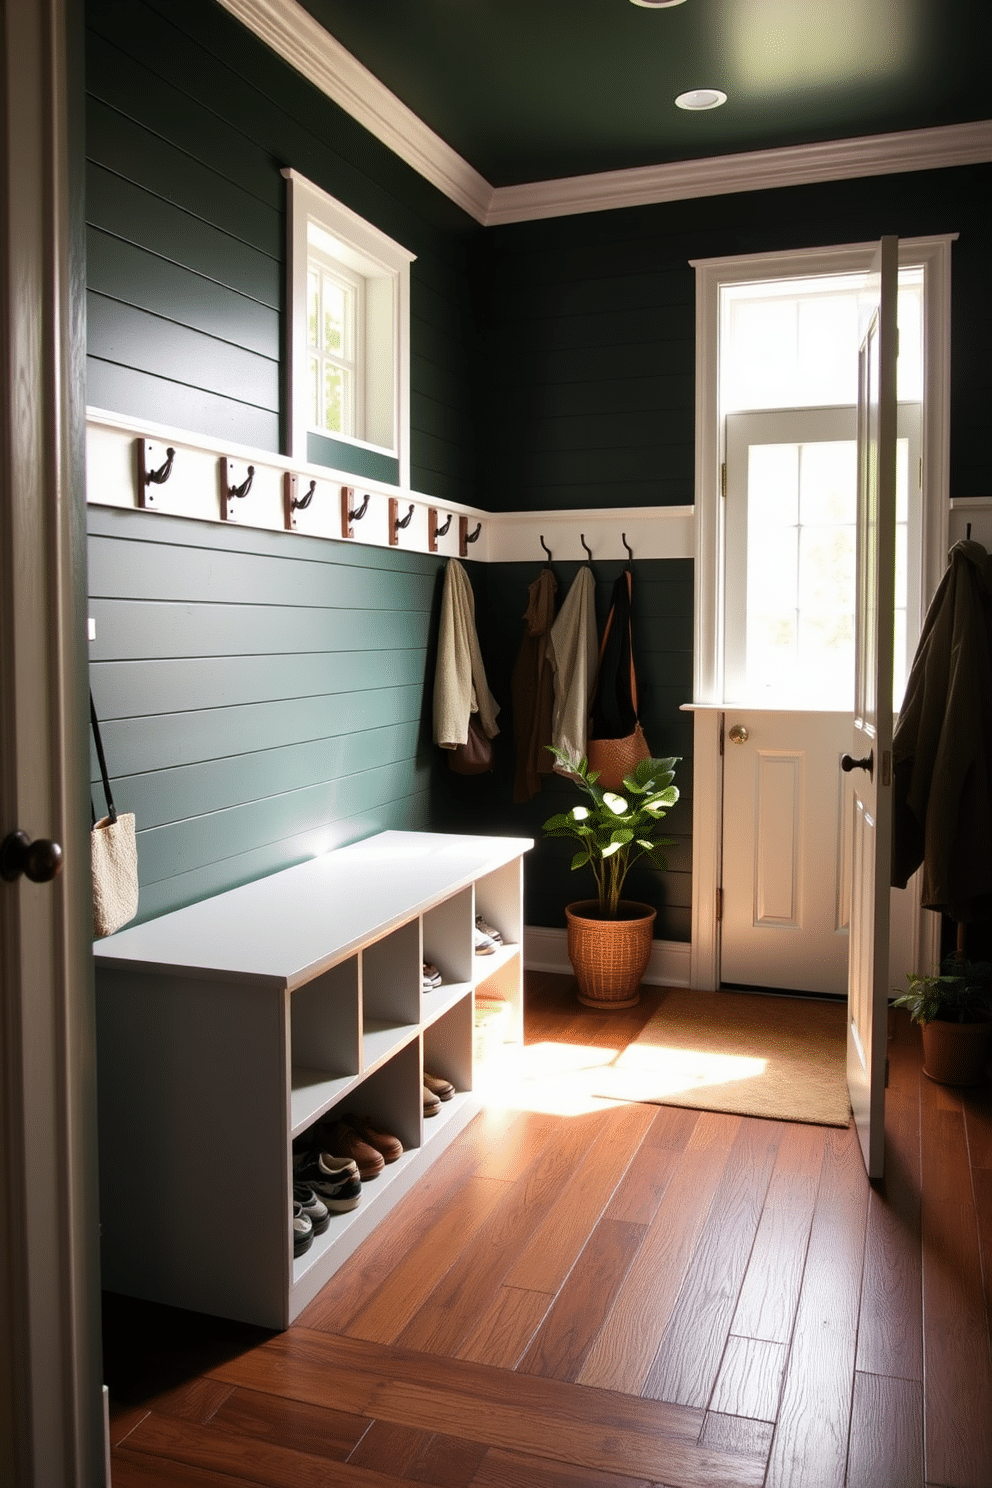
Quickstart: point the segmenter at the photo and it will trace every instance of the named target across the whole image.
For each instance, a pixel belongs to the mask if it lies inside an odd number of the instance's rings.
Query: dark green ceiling
[[[988,78],[991,0],[690,0],[670,8],[646,9],[624,0],[302,0],[307,10],[374,74],[494,186],[781,146],[985,119],[992,116],[992,87]],[[677,93],[710,86],[727,92],[728,104],[710,112],[686,114],[672,103]]]

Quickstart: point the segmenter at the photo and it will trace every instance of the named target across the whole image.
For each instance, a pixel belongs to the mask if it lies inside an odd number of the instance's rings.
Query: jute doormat
[[[670,1105],[834,1126],[848,1126],[851,1114],[846,1081],[846,1004],[744,993],[671,990],[633,1044],[598,1074],[594,1094],[612,1099]]]

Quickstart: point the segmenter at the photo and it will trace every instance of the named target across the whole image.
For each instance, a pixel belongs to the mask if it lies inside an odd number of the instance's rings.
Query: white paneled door
[[[840,759],[850,741],[851,713],[738,709],[728,706],[725,714],[723,892],[721,978],[724,983],[843,995],[847,989],[848,959],[850,781],[840,768]]]

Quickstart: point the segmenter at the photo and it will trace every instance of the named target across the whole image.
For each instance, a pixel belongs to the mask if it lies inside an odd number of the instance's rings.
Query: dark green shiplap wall
[[[689,260],[875,240],[886,232],[908,237],[958,232],[953,252],[952,400],[952,496],[978,495],[984,488],[984,417],[992,392],[987,346],[992,316],[986,278],[992,238],[987,202],[992,194],[992,165],[977,166],[727,195],[489,228],[476,250],[487,292],[480,330],[484,351],[479,371],[485,383],[484,405],[492,412],[482,430],[481,505],[493,511],[692,504],[694,476],[695,276]]]
[[[471,239],[482,230],[211,0],[89,0],[87,7],[89,338],[89,402],[93,405],[276,451],[285,443],[282,382],[286,185],[279,168],[290,165],[418,255],[411,270],[411,457],[413,486],[443,501],[476,501],[471,371],[477,361],[468,256]]]
[[[430,695],[440,567],[438,558],[248,529],[227,531],[221,548],[209,523],[96,506],[90,509],[90,613],[97,625],[91,651],[91,681],[118,809],[135,812],[139,832],[140,918],[148,918],[382,829],[428,827],[433,747],[422,722]],[[91,763],[95,805],[103,810],[95,751]]]
[[[527,924],[563,927],[565,904],[596,893],[591,873],[570,871],[573,846],[564,839],[543,839],[540,826],[552,813],[569,808],[581,799],[567,782],[552,774],[529,803],[513,804],[514,758],[511,676],[521,640],[529,586],[540,570],[537,563],[469,564],[476,605],[477,626],[491,690],[501,706],[500,733],[495,742],[496,768],[491,775],[461,779],[442,767],[435,778],[433,816],[439,824],[455,829],[534,837],[536,846],[527,859],[525,912]],[[629,896],[649,903],[658,910],[655,932],[658,939],[689,940],[691,902],[692,716],[678,710],[692,698],[692,563],[688,560],[635,561],[633,568],[633,629],[641,721],[653,754],[681,756],[676,779],[681,798],[664,822],[676,844],[667,851],[668,872],[635,869],[628,881]],[[619,561],[593,563],[600,633],[607,616],[613,585],[623,566]],[[559,606],[564,600],[579,568],[577,563],[554,563]]]

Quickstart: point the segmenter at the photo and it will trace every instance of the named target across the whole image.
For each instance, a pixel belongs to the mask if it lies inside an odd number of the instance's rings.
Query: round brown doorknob
[[[739,744],[746,743],[749,737],[749,731],[745,725],[735,725],[729,731],[729,738],[731,742]]]
[[[49,839],[37,839],[32,842],[25,832],[18,830],[8,835],[0,845],[0,877],[7,881],[14,881],[22,874],[35,883],[46,883],[54,879],[62,869],[63,852],[59,843]]]
[[[873,772],[873,750],[868,756],[861,759],[854,759],[850,754],[844,754],[841,759],[841,767],[843,771],[849,772],[855,769],[865,769],[871,776]]]

